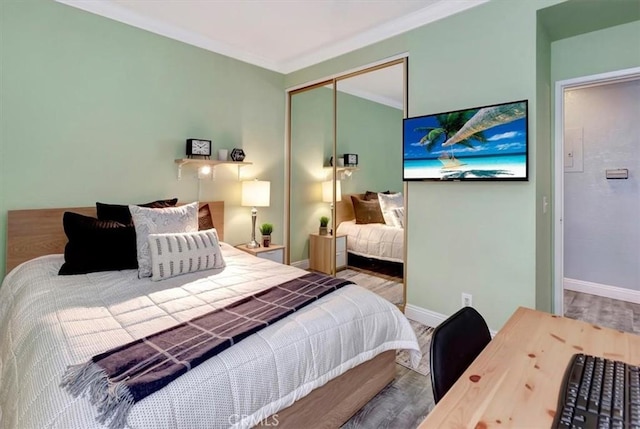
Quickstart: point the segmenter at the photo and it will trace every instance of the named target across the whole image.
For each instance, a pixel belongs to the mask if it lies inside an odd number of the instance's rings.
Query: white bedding
[[[402,263],[404,259],[404,231],[402,228],[389,226],[385,224],[374,223],[370,224],[356,224],[354,220],[342,221],[337,228],[337,233],[347,235],[347,251],[361,256],[383,260]]]
[[[185,275],[158,282],[138,278],[136,269],[74,276],[56,276],[63,261],[62,255],[45,256],[23,264],[7,275],[0,290],[0,421],[3,428],[97,428],[95,409],[85,397],[74,398],[58,386],[66,365],[84,362],[97,353],[172,326],[261,290],[307,273],[299,269],[254,257],[223,243],[223,252],[227,265],[225,269]],[[134,405],[128,419],[128,428],[201,428],[250,427],[339,375],[384,351],[394,349],[410,349],[416,366],[421,356],[415,336],[405,317],[391,304],[359,286],[349,285],[253,335],[195,368],[167,386]]]

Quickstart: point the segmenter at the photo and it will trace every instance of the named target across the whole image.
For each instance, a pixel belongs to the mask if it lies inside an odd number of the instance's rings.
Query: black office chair
[[[487,324],[481,315],[473,307],[464,307],[436,327],[432,335],[430,350],[431,379],[435,404],[439,401],[491,340],[491,336]]]

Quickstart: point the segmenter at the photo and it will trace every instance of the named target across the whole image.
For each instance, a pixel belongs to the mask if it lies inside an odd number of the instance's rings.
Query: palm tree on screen
[[[471,111],[459,111],[435,116],[439,126],[433,127],[416,127],[414,131],[426,133],[419,142],[427,151],[432,152],[437,145],[445,143],[463,127],[473,115]],[[471,139],[481,142],[487,141],[482,131],[478,131],[454,143],[470,148],[474,147]],[[440,159],[444,162],[446,160],[456,162],[453,152],[449,154],[444,152]],[[449,164],[445,166],[454,166]]]

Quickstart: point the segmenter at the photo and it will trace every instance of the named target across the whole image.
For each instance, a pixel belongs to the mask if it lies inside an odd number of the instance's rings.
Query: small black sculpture
[[[238,162],[242,162],[245,158],[245,154],[243,150],[239,148],[235,148],[230,152],[230,157],[233,161]]]

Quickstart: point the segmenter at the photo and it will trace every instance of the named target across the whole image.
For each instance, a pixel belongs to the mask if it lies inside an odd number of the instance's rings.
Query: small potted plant
[[[329,221],[329,218],[325,216],[321,216],[320,219],[319,235],[326,235],[328,234],[328,230],[327,226]]]
[[[263,241],[263,245],[264,247],[268,247],[270,246],[271,238],[271,234],[273,230],[273,225],[269,223],[263,223],[260,227],[259,229],[262,236]]]

